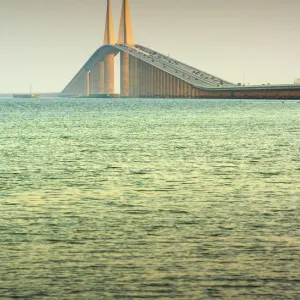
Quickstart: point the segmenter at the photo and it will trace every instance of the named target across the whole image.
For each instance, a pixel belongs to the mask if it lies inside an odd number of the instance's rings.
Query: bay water
[[[144,99],[0,99],[0,299],[246,299],[300,299],[300,102],[295,101]]]

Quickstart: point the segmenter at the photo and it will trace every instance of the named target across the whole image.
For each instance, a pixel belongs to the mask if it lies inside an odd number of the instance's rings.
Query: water
[[[300,299],[300,102],[199,100],[127,100],[70,99],[0,99],[0,299],[270,299]]]

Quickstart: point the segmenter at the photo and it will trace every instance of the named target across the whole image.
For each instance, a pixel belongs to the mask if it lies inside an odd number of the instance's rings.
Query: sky
[[[235,83],[242,82],[253,84],[272,83],[270,84],[291,83],[300,76],[299,56],[300,56],[299,22],[300,0],[152,0],[129,0],[135,43],[147,46],[200,69]],[[31,83],[35,92],[60,92],[68,83],[97,48],[102,45],[103,41],[106,7],[106,0],[0,0],[0,93],[9,93],[28,92]],[[118,31],[121,8],[121,0],[112,0],[115,30]],[[117,79],[116,92],[120,89]],[[116,76],[118,76],[118,66],[116,66]]]

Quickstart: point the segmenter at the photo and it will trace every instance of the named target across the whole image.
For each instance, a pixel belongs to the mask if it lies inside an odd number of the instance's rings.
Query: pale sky
[[[235,83],[242,82],[244,73],[246,83],[256,84],[269,83],[293,83],[294,79],[300,76],[300,40],[299,36],[300,22],[300,0],[150,0],[130,0],[131,12],[135,42],[152,48],[193,66]],[[29,84],[33,84],[34,92],[60,92],[67,84],[97,48],[102,45],[106,10],[106,0],[0,0],[0,93],[28,92]],[[121,0],[112,0],[116,34],[118,32],[121,4]],[[116,92],[120,83],[116,82]]]

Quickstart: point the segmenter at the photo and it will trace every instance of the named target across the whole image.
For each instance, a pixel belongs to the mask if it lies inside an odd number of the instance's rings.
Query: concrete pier
[[[100,73],[99,76],[99,92],[100,94],[104,94],[105,92],[105,65],[104,61],[100,61],[99,64]]]
[[[105,67],[105,94],[114,94],[114,55],[113,53],[111,54],[107,54],[105,57],[105,63],[104,61]]]
[[[121,52],[121,70],[120,74],[121,84],[121,97],[129,97],[129,86],[130,82],[129,69],[129,54],[124,52]]]
[[[86,92],[85,96],[89,96],[90,94],[90,71],[87,71],[86,74]]]

